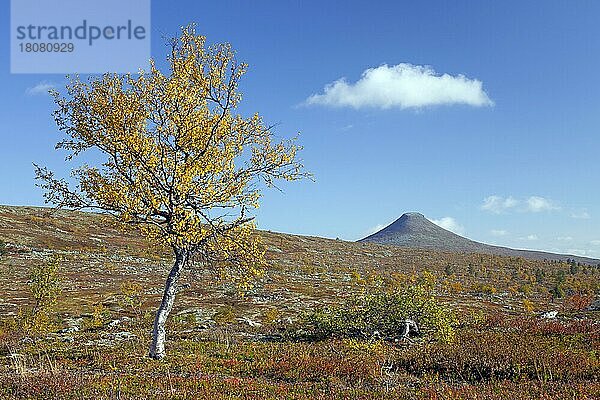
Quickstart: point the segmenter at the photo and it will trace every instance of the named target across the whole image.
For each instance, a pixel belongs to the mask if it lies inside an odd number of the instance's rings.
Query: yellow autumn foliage
[[[35,167],[47,201],[64,208],[99,210],[113,215],[123,222],[139,225],[147,236],[178,251],[183,251],[204,263],[217,266],[242,286],[247,285],[246,277],[260,274],[264,252],[256,235],[253,220],[247,211],[259,207],[260,188],[273,186],[276,180],[295,180],[307,175],[297,159],[298,147],[293,140],[273,142],[273,128],[265,124],[258,113],[245,117],[235,112],[242,97],[238,89],[239,80],[246,73],[247,65],[238,62],[229,43],[207,46],[205,37],[196,34],[194,25],[182,28],[181,37],[172,41],[167,59],[169,68],[163,73],[152,59],[149,70],[135,74],[107,74],[84,81],[75,76],[66,87],[66,97],[54,91],[56,123],[66,137],[56,147],[68,151],[68,161],[89,153],[102,155],[103,163],[97,166],[83,165],[73,171],[74,182],[56,178],[47,168]]]

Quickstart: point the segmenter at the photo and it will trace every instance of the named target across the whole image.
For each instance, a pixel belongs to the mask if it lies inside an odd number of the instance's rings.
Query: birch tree
[[[155,316],[149,356],[158,359],[165,357],[166,321],[174,303],[179,277],[192,258],[207,266],[216,266],[242,287],[263,270],[263,252],[250,211],[258,206],[262,187],[273,187],[277,180],[293,181],[307,175],[297,157],[298,147],[294,140],[274,141],[272,127],[265,124],[258,113],[245,118],[236,112],[241,99],[237,84],[248,68],[246,64],[237,62],[234,52],[229,44],[206,45],[206,38],[196,34],[194,26],[183,27],[180,36],[172,41],[167,59],[168,71],[163,74],[151,59],[149,71],[133,75],[106,74],[83,81],[75,76],[66,87],[66,94],[53,93],[56,105],[55,120],[64,137],[55,148],[67,151],[67,162],[91,153],[102,156],[101,165],[92,166],[84,164],[73,169],[71,179],[57,178],[53,172],[44,167],[35,166],[38,185],[44,189],[46,202],[68,209],[96,210],[112,215],[122,222],[138,226],[151,239],[169,247],[173,250],[174,263],[167,277],[161,302]]]

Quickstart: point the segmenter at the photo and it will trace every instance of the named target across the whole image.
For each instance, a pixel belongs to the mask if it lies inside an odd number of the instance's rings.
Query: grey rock
[[[600,311],[600,297],[593,302],[587,308],[588,311]]]
[[[254,321],[247,317],[242,317],[237,319],[239,320],[237,321],[243,322],[247,324],[252,327],[261,327],[262,325],[261,323]]]
[[[136,338],[136,335],[130,332],[126,331],[121,331],[123,332],[119,332],[113,335],[113,338],[118,341],[126,340]]]
[[[79,331],[79,327],[75,326],[70,326],[72,327],[68,327],[60,330],[57,332],[61,334],[71,333]]]
[[[557,318],[558,312],[559,311],[549,311],[542,314],[541,317],[545,319],[553,319]]]
[[[63,321],[67,326],[66,328],[59,331],[59,333],[69,333],[76,332],[80,330],[83,323],[83,319],[84,318],[81,317],[77,318],[67,318]]]

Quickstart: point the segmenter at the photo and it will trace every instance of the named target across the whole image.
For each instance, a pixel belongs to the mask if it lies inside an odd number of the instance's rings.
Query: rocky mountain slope
[[[440,251],[478,253],[515,257],[520,257],[535,260],[552,260],[565,261],[569,259],[582,263],[593,265],[600,263],[600,260],[584,257],[527,250],[519,250],[476,242],[458,235],[442,228],[427,219],[421,213],[412,212],[404,214],[391,224],[379,231],[359,241],[362,242],[384,244],[413,248],[428,249]]]

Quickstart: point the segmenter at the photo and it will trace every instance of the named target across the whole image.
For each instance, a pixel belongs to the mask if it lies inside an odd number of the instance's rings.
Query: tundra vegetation
[[[202,268],[191,267],[182,273],[178,299],[168,323],[170,355],[159,362],[150,362],[146,354],[156,303],[162,296],[151,283],[171,269],[170,249],[155,246],[134,226],[114,223],[99,214],[0,206],[0,238],[6,242],[6,253],[0,260],[0,399],[90,398],[107,399],[283,398],[532,399],[594,399],[600,396],[600,330],[599,319],[600,265],[579,265],[576,270],[566,262],[537,261],[478,254],[452,254],[264,232],[258,232],[265,249],[266,273],[241,297],[235,284]],[[62,258],[57,273],[62,291],[48,313],[54,328],[22,331],[18,309],[27,310],[37,303],[31,287],[31,268],[49,265],[57,255]],[[421,324],[420,330],[404,338],[403,322],[410,318]],[[419,318],[417,311],[425,308],[430,322]],[[552,294],[558,281],[564,296]],[[404,294],[416,290],[418,296],[407,299]]]

